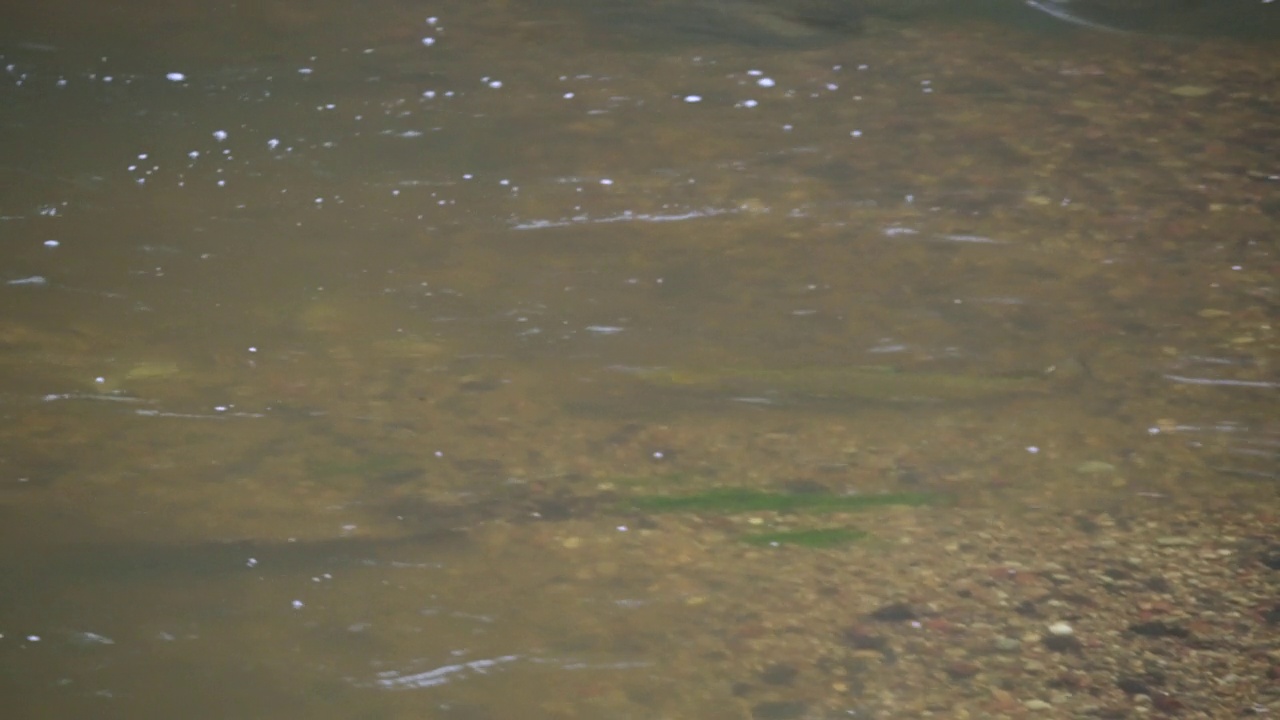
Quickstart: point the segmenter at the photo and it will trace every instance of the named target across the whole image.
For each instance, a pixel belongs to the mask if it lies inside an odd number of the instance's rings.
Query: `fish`
[[[1072,13],[1065,8],[1066,0],[1024,0],[1027,6],[1061,21],[1094,30],[1117,34],[1129,34],[1128,31],[1081,17]]]
[[[959,373],[929,373],[903,372],[883,367],[853,366],[820,366],[782,369],[753,367],[736,367],[701,369],[665,368],[629,368],[628,372],[646,384],[672,389],[681,389],[704,392],[780,394],[810,398],[888,402],[954,402],[979,401],[1024,394],[1050,394],[1056,385],[1051,376],[1055,373],[1019,375],[983,375]]]

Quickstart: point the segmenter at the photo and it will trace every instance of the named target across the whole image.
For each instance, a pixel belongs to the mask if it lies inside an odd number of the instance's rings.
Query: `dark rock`
[[[1078,652],[1082,651],[1083,647],[1079,639],[1072,635],[1051,635],[1043,636],[1042,641],[1046,648],[1054,652],[1066,653],[1067,652]]]
[[[1057,689],[1068,690],[1072,692],[1079,692],[1086,689],[1090,686],[1090,681],[1087,674],[1082,673],[1062,672],[1047,682],[1048,688]]]
[[[956,661],[948,664],[945,668],[947,675],[953,679],[960,680],[971,678],[978,674],[981,668],[977,664],[966,661]]]
[[[883,622],[905,622],[918,619],[918,616],[908,603],[894,603],[882,607],[874,611],[868,615],[870,619]]]
[[[1091,607],[1095,605],[1094,600],[1086,595],[1070,592],[1061,594],[1060,599],[1075,606]]]
[[[790,720],[801,717],[805,714],[808,708],[806,703],[798,701],[778,701],[759,703],[752,707],[751,712],[753,720]]]
[[[1115,580],[1128,580],[1132,578],[1132,573],[1122,568],[1112,567],[1106,570],[1104,574],[1108,577]]]
[[[897,479],[899,483],[911,486],[918,486],[923,484],[925,479],[924,475],[917,469],[909,467],[898,468],[897,475]]]
[[[551,498],[538,500],[533,503],[533,514],[540,519],[550,521],[560,521],[567,520],[573,517],[573,504],[558,498]]]
[[[1117,681],[1117,686],[1120,690],[1129,695],[1146,695],[1150,696],[1153,692],[1147,684],[1138,678],[1128,677],[1120,677]]]
[[[761,673],[761,679],[764,683],[772,685],[790,685],[795,679],[800,671],[794,666],[780,663],[772,665],[764,669]]]
[[[1161,692],[1157,692],[1149,696],[1152,700],[1153,707],[1163,713],[1170,714],[1178,714],[1184,707],[1183,703],[1174,696],[1168,693]]]
[[[1083,516],[1078,516],[1074,518],[1075,525],[1079,530],[1087,534],[1095,534],[1102,528],[1099,524],[1090,518]]]
[[[1263,618],[1266,623],[1273,625],[1280,624],[1280,603],[1279,603],[1269,611],[1264,614]]]
[[[889,647],[888,640],[883,636],[869,632],[862,628],[856,626],[845,629],[842,634],[842,638],[845,644],[857,650],[870,650],[883,651]]]
[[[1190,636],[1190,631],[1183,627],[1157,620],[1141,623],[1133,624],[1129,626],[1128,630],[1136,634],[1148,637],[1162,637],[1185,638]]]

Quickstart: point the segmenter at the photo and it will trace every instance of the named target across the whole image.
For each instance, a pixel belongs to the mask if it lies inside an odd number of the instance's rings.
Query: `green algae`
[[[731,488],[725,488],[687,495],[656,495],[633,498],[630,502],[634,508],[654,512],[712,512],[729,514],[747,512],[808,512],[815,513],[847,511],[889,506],[916,506],[936,503],[936,498],[921,493],[894,493],[863,495],[842,495],[823,493],[801,493],[795,494]]]

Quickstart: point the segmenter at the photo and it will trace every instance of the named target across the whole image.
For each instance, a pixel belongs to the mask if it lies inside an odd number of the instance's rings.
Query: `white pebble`
[[[1056,622],[1048,626],[1048,630],[1051,635],[1061,637],[1072,636],[1074,633],[1072,626],[1065,622],[1061,622]]]

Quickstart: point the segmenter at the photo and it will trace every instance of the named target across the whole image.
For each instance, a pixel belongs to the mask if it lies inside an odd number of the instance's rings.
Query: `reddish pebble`
[[[1153,705],[1156,709],[1169,714],[1174,714],[1180,712],[1183,708],[1183,704],[1171,695],[1166,693],[1154,693],[1151,697]]]

